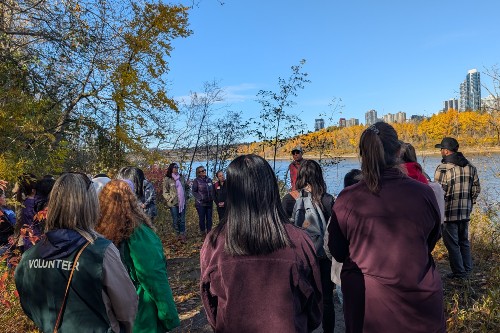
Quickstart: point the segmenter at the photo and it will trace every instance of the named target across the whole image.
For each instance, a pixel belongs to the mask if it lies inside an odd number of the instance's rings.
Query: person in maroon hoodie
[[[200,288],[204,307],[209,323],[216,332],[311,332],[320,325],[322,317],[322,305],[321,280],[313,243],[303,230],[289,223],[280,201],[277,179],[268,163],[261,157],[254,155],[242,155],[232,161],[227,170],[226,216],[208,235],[202,247],[200,257],[201,275]],[[259,182],[249,180],[259,179]]]

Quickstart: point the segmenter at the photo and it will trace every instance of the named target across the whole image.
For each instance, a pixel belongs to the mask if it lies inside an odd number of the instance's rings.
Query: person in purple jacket
[[[193,181],[192,186],[192,193],[195,199],[195,207],[197,211],[199,218],[199,222],[200,236],[205,237],[208,232],[212,229],[213,201],[213,184],[211,179],[207,175],[206,169],[202,166],[198,166],[196,169],[196,177]]]
[[[383,122],[378,122],[365,129],[361,136],[359,144],[362,178],[358,183],[343,189],[336,200],[328,229],[329,235],[328,247],[335,260],[343,263],[341,275],[346,332],[424,333],[433,332],[445,332],[442,282],[431,253],[441,235],[441,221],[439,208],[433,190],[427,185],[407,177],[399,165],[400,143],[396,132],[392,126]]]
[[[321,280],[313,243],[305,231],[289,223],[281,204],[276,176],[266,160],[256,155],[242,155],[233,160],[227,170],[227,181],[226,215],[205,240],[200,254],[201,277],[200,285],[203,304],[209,323],[216,332],[311,332],[320,325],[322,317],[322,305]],[[259,178],[259,182],[251,181]]]

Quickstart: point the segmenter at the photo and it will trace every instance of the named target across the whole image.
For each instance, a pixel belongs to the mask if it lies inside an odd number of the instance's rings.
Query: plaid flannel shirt
[[[464,220],[469,220],[472,209],[480,192],[480,184],[476,168],[470,163],[462,167],[452,163],[441,163],[436,169],[434,178],[436,182],[440,183],[445,193],[445,222],[459,221]]]

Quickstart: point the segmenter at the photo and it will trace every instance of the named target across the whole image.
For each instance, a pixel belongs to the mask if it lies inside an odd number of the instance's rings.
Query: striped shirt
[[[464,220],[470,220],[470,214],[480,192],[480,184],[476,169],[472,164],[468,163],[463,166],[448,162],[439,164],[436,169],[434,178],[436,182],[440,183],[445,193],[445,222],[459,221]]]

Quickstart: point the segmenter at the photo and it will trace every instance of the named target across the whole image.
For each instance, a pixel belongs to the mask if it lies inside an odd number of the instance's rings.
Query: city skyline
[[[190,92],[199,92],[204,83],[216,80],[225,91],[226,103],[231,110],[242,111],[245,119],[258,116],[261,106],[255,101],[258,90],[278,91],[278,78],[288,79],[291,66],[298,65],[301,59],[306,60],[303,70],[312,82],[299,91],[294,108],[286,111],[299,115],[310,131],[314,130],[314,119],[325,118],[325,127],[333,125],[329,118],[364,119],[364,113],[373,108],[381,114],[405,112],[408,118],[412,115],[432,115],[443,109],[443,101],[460,97],[460,84],[469,70],[475,68],[481,73],[495,66],[500,58],[500,46],[493,42],[500,27],[495,15],[500,9],[500,2],[491,0],[474,3],[446,0],[438,2],[427,0],[417,3],[397,2],[382,0],[376,3],[364,1],[362,5],[319,0],[313,4],[297,0],[283,1],[244,0],[219,2],[210,0],[203,0],[190,11],[189,18],[193,35],[188,38],[174,41],[174,49],[169,60],[171,87],[171,95],[179,100],[188,96]],[[448,12],[451,7],[457,17],[468,16],[468,24],[452,24],[443,18],[442,13]],[[329,105],[334,99],[344,106],[333,113]],[[461,45],[468,44],[463,51],[452,51],[449,45]],[[472,8],[482,8],[481,15],[469,15]],[[482,84],[492,87],[486,75],[481,75]]]

